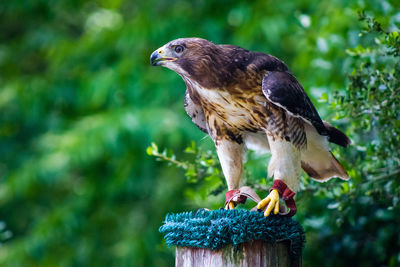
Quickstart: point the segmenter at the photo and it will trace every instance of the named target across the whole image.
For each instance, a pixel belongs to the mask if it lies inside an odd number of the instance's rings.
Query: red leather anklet
[[[271,187],[270,191],[274,189],[276,189],[277,190],[279,194],[285,202],[285,203],[288,209],[289,207],[289,214],[288,212],[287,216],[291,216],[290,217],[296,214],[297,210],[297,208],[295,202],[293,198],[295,195],[296,194],[292,191],[290,189],[283,181],[279,180],[274,180],[273,186]]]
[[[239,195],[237,198],[237,201],[233,201],[231,200],[233,195],[240,193],[240,190],[238,189],[235,189],[227,191],[225,195],[226,197],[225,201],[225,205],[228,204],[229,201],[232,201],[235,205],[236,206],[238,204],[244,204],[246,202],[247,198],[247,197],[243,195]]]

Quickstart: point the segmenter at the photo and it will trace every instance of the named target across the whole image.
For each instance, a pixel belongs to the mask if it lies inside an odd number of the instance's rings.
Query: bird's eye
[[[181,45],[177,45],[175,48],[175,52],[178,53],[182,53],[184,49],[185,48]]]

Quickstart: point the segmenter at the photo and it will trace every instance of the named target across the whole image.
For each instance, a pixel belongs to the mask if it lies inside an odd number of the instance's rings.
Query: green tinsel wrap
[[[235,209],[236,210],[223,210],[207,211],[203,210],[179,213],[177,214],[167,214],[163,226],[160,227],[159,231],[164,234],[167,245],[171,246],[173,245],[177,246],[201,248],[206,248],[214,250],[221,248],[231,243],[236,249],[239,244],[253,240],[263,240],[267,242],[275,242],[285,240],[291,240],[291,254],[294,258],[300,256],[305,242],[305,234],[301,225],[296,221],[288,217],[273,215],[269,217],[264,217],[262,212],[256,212],[252,211]]]

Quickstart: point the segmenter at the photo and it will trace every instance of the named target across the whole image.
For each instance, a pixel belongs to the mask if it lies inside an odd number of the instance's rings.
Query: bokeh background
[[[296,196],[300,208],[295,218],[301,222],[308,234],[304,255],[304,266],[388,266],[400,266],[399,172],[400,159],[399,76],[399,47],[400,3],[396,0],[320,0],[190,1],[120,0],[76,1],[21,0],[0,2],[0,266],[174,266],[174,249],[166,246],[158,230],[166,213],[221,206],[224,198],[217,168],[202,162],[201,157],[215,157],[211,141],[193,125],[183,108],[184,84],[180,77],[170,70],[150,67],[149,60],[150,53],[170,40],[181,37],[201,37],[217,43],[234,44],[248,49],[266,52],[284,60],[306,90],[323,117],[350,135],[355,145],[346,150],[332,147],[353,178],[350,182],[332,181],[326,184],[318,184],[304,177],[302,181],[303,191]],[[207,167],[208,171],[202,178],[148,155],[156,153],[147,149],[153,141],[160,150],[169,149],[164,156]],[[267,188],[271,179],[266,179],[267,157],[250,154],[248,166],[248,179]],[[381,23],[365,16],[361,9]],[[197,149],[184,149],[192,146],[193,140]]]

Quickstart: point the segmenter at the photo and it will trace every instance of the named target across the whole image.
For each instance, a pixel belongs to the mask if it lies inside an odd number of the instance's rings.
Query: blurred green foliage
[[[206,207],[219,207],[223,200],[220,173],[211,141],[193,125],[183,110],[184,84],[179,76],[166,69],[152,68],[149,64],[150,53],[171,39],[194,36],[202,37],[217,43],[228,43],[272,54],[284,60],[305,88],[323,117],[348,133],[355,144],[346,151],[335,147],[335,152],[350,171],[352,181],[344,183],[336,180],[325,184],[317,184],[307,178],[303,179],[303,190],[297,197],[300,208],[297,217],[306,228],[308,240],[304,255],[304,266],[345,266],[354,261],[360,266],[396,266],[400,263],[399,211],[399,53],[400,3],[394,0],[322,1],[317,0],[281,1],[193,1],[125,1],[121,0],[95,1],[0,1],[0,266],[173,266],[174,250],[166,247],[158,230],[166,213]],[[177,157],[188,164],[185,171],[155,161],[145,153],[153,140],[160,147],[172,147]],[[247,165],[249,182],[264,190],[271,180],[265,180],[267,157],[250,154]],[[362,15],[364,21],[358,22],[357,10],[366,9],[376,20]],[[163,154],[158,149],[150,151],[173,160],[171,151]]]

